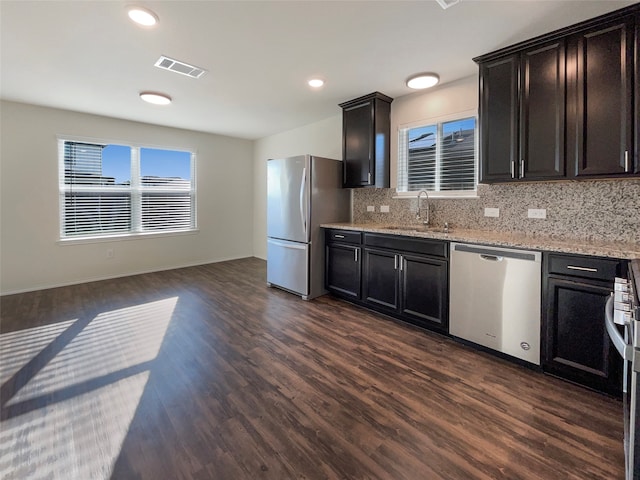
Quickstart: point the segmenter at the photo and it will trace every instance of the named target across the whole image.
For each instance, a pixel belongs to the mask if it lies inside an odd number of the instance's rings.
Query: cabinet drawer
[[[395,250],[422,254],[447,258],[448,252],[447,243],[442,241],[397,236],[395,235],[373,234],[365,233],[364,238],[365,245],[386,248]]]
[[[616,275],[619,274],[621,262],[619,260],[567,255],[549,254],[547,258],[548,266],[548,272],[551,274],[557,274],[613,282]]]
[[[326,242],[328,243],[335,242],[353,244],[361,244],[361,232],[344,230],[338,229],[329,229],[326,233]]]

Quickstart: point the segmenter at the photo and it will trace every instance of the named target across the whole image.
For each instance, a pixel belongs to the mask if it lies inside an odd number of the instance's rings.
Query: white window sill
[[[87,244],[120,241],[137,240],[141,239],[158,238],[176,236],[191,235],[199,233],[199,229],[195,229],[191,230],[168,231],[160,232],[131,233],[105,236],[77,237],[73,237],[60,239],[56,242],[60,245],[70,245]]]
[[[470,191],[468,192],[428,192],[429,199],[472,199],[479,198],[477,192],[478,191]],[[419,192],[415,192],[397,192],[393,195],[392,199],[416,199]]]

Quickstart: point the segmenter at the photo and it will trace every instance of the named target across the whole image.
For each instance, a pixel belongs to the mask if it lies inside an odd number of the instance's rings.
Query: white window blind
[[[476,119],[472,117],[444,122],[399,129],[398,183],[397,188],[398,192],[414,192],[422,190],[445,193],[451,196],[475,193],[477,182],[476,127]]]
[[[61,238],[95,237],[141,233],[194,230],[196,226],[195,217],[195,155],[190,152],[60,140],[60,184]]]
[[[144,148],[140,148],[140,168],[141,172],[140,181],[141,202],[140,211],[140,230],[147,231],[184,230],[194,228],[195,210],[194,212],[195,200],[191,177],[186,175],[191,169],[191,159],[192,155],[188,152],[181,152]],[[182,175],[177,174],[182,171]]]

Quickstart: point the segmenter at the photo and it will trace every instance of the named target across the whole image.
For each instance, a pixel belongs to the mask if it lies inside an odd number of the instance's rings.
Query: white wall
[[[309,154],[342,160],[342,114],[318,122],[292,130],[257,140],[254,145],[253,220],[253,255],[266,260],[266,224],[267,172],[266,163],[269,158],[280,158],[304,154]]]
[[[11,102],[1,102],[0,191],[0,290],[3,294],[197,264],[201,264],[252,255],[253,163],[253,141],[169,128]],[[59,244],[58,167],[56,135],[99,138],[107,140],[176,148],[195,149],[197,153],[197,201],[199,232],[195,234],[68,245]],[[115,249],[114,259],[106,259],[107,248]]]

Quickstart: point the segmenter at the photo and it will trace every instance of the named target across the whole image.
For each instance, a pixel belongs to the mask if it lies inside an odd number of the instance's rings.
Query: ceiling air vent
[[[199,78],[205,74],[206,70],[165,56],[161,56],[154,65],[159,68],[167,70],[184,75],[194,78]]]
[[[458,3],[459,3],[460,0],[436,0],[439,5],[444,9],[446,9]]]

